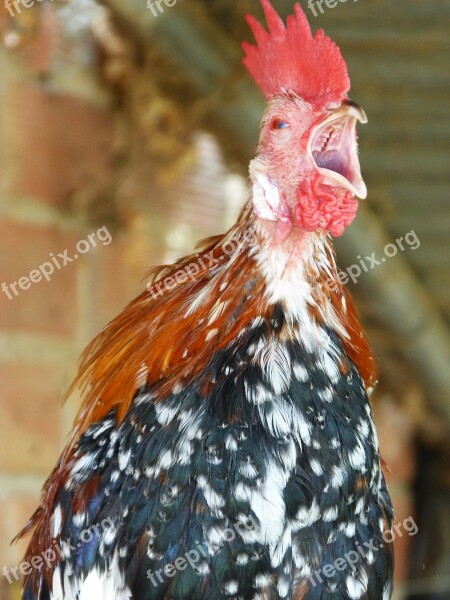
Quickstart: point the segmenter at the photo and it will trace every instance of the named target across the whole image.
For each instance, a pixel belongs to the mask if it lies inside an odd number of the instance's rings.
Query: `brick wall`
[[[76,255],[76,245],[105,224],[100,221],[93,222],[88,215],[71,207],[73,197],[84,190],[95,196],[105,191],[112,178],[111,153],[114,130],[113,114],[103,92],[88,77],[76,93],[56,81],[51,87],[39,77],[44,73],[51,76],[59,46],[50,33],[50,45],[42,43],[41,28],[48,29],[54,17],[47,15],[47,21],[37,20],[38,33],[15,49],[0,48],[0,170],[0,282],[8,285],[0,295],[0,567],[18,565],[24,553],[24,541],[10,547],[10,542],[36,508],[40,489],[61,451],[77,406],[76,399],[61,408],[61,399],[73,373],[79,352],[92,335],[114,315],[137,290],[131,283],[137,267],[144,273],[146,263],[137,265],[128,248],[137,244],[133,223],[114,229],[108,225],[113,240],[104,246],[97,238],[97,245],[65,266],[61,257],[47,281],[37,268],[67,250],[70,257]],[[15,593],[2,576],[0,597],[7,599]],[[35,282],[23,279],[33,271]],[[76,77],[77,64],[72,63],[72,76]],[[38,18],[37,11],[27,18]]]

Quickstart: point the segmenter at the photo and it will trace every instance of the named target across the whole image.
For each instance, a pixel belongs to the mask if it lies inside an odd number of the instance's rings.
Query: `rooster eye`
[[[286,129],[290,127],[289,123],[279,118],[274,118],[271,124],[271,129],[276,130]]]

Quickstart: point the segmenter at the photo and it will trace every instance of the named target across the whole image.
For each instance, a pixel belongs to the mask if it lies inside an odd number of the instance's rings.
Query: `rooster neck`
[[[272,243],[276,237],[265,225],[256,254],[257,265],[265,283],[264,290],[265,299],[270,306],[281,306],[288,326],[307,351],[316,352],[326,360],[329,349],[329,337],[326,331],[336,334],[342,343],[346,358],[355,364],[370,394],[377,382],[378,372],[376,360],[365,335],[352,299],[348,291],[341,283],[330,236],[318,233],[294,232],[281,243]]]
[[[271,332],[270,341],[297,339],[307,351],[316,353],[326,363],[330,348],[330,331],[342,341],[346,356],[355,364],[368,388],[373,385],[376,375],[375,362],[348,294],[338,280],[332,249],[326,237],[310,234],[293,250],[285,245],[274,248],[266,244],[255,227],[251,205],[247,205],[237,223],[227,234],[206,242],[203,250],[157,272],[154,285],[136,299],[92,341],[84,353],[79,373],[72,388],[85,389],[85,398],[71,443],[94,422],[104,418],[114,408],[119,422],[125,417],[137,392],[145,386],[155,386],[155,399],[162,402],[173,393],[200,379],[204,381],[205,388],[215,383],[208,375],[214,357],[242,345],[244,338],[262,321]],[[273,323],[281,310],[284,326],[276,332]]]
[[[325,236],[316,234],[304,234],[293,239],[289,238],[284,243],[273,246],[261,243],[256,259],[261,273],[265,281],[265,296],[270,304],[281,304],[284,309],[288,323],[296,323],[307,329],[309,325],[318,321],[324,321],[338,333],[344,337],[347,335],[334,306],[330,292],[334,290],[341,292],[333,250],[329,241]]]

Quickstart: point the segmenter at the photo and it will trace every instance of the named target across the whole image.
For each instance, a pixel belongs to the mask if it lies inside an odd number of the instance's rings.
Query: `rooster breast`
[[[377,442],[365,388],[358,371],[346,357],[341,342],[332,330],[321,329],[329,350],[322,355],[305,349],[295,336],[288,337],[286,320],[281,306],[275,306],[269,318],[257,318],[238,343],[213,358],[207,378],[215,383],[205,395],[203,380],[175,392],[165,402],[154,402],[152,387],[140,389],[124,422],[117,428],[114,414],[91,426],[78,442],[69,479],[57,496],[53,536],[71,543],[75,550],[66,549],[66,557],[54,569],[52,600],[95,598],[148,600],[158,598],[325,598],[339,590],[342,598],[381,598],[385,590],[387,553],[382,535],[391,514],[380,467]],[[325,577],[322,568],[369,542],[371,548],[331,577]],[[347,372],[339,372],[339,359],[348,365]],[[25,591],[26,600],[35,596]]]

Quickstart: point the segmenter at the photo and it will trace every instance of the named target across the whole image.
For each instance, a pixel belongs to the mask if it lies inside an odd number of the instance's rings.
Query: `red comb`
[[[306,17],[299,4],[295,4],[295,14],[288,17],[286,26],[268,0],[261,0],[268,27],[268,33],[253,16],[247,14],[247,21],[256,39],[257,46],[244,42],[242,46],[246,54],[243,62],[267,99],[283,92],[293,92],[306,100],[320,104],[339,102],[347,95],[350,85],[346,64],[337,45],[319,29],[313,37]]]

